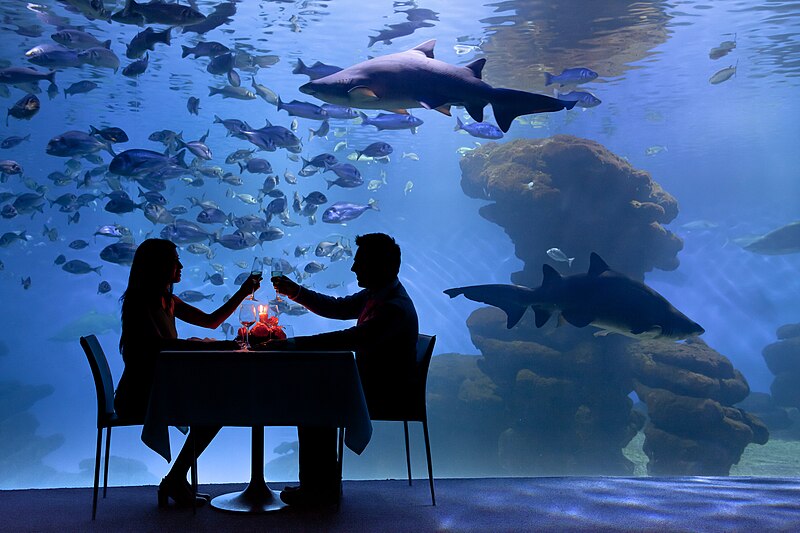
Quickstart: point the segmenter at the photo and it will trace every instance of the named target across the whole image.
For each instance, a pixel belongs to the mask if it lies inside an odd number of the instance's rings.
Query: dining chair
[[[106,356],[96,336],[92,334],[85,337],[80,337],[80,343],[87,357],[93,376],[97,399],[97,441],[94,474],[93,497],[92,520],[96,519],[99,481],[99,470],[101,455],[102,430],[106,428],[105,454],[103,483],[103,498],[106,498],[111,432],[112,427],[143,425],[143,420],[131,420],[120,418],[114,410],[114,384]]]
[[[370,419],[380,421],[400,421],[404,422],[405,445],[407,465],[408,483],[412,486],[411,463],[410,457],[408,421],[422,422],[426,450],[427,464],[432,504],[436,506],[435,499],[434,482],[427,420],[426,397],[426,386],[429,367],[436,339],[436,336],[419,334],[416,349],[416,368],[408,387],[407,396],[402,403],[403,407],[400,411],[370,413]]]

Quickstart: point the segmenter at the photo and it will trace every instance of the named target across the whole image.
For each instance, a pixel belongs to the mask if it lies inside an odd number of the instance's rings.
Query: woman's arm
[[[214,329],[218,328],[236,309],[247,296],[251,294],[260,287],[260,277],[251,275],[231,297],[228,301],[224,303],[213,312],[207,313],[181,300],[176,296],[172,296],[175,303],[175,317],[193,325]]]

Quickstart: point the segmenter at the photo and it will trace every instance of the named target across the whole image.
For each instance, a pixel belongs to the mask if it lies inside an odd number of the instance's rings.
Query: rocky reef
[[[797,385],[800,380],[800,324],[786,324],[778,329],[776,333],[778,341],[767,346],[763,349],[762,354],[769,369],[775,376],[771,388],[771,392],[774,402],[778,405],[800,409],[800,389]]]
[[[651,475],[725,475],[750,442],[766,443],[769,431],[757,418],[732,405],[749,395],[747,382],[728,360],[701,341],[688,343],[642,342],[616,335],[595,337],[596,329],[547,324],[537,329],[529,312],[516,327],[507,330],[505,313],[493,307],[476,309],[467,320],[472,340],[482,357],[452,355],[445,361],[432,360],[429,382],[429,407],[431,422],[445,424],[449,431],[462,431],[471,453],[496,456],[497,467],[506,475],[554,475],[577,474],[632,475],[634,466],[621,451],[643,427]],[[592,140],[560,135],[545,139],[525,139],[502,144],[488,144],[467,154],[461,161],[463,191],[469,196],[492,201],[479,210],[482,217],[503,227],[525,267],[512,275],[511,282],[534,287],[541,283],[544,262],[566,275],[587,270],[589,253],[596,252],[614,269],[641,281],[651,269],[676,270],[683,241],[663,226],[678,216],[677,202],[648,175]],[[547,257],[546,251],[556,246],[575,259],[572,267]],[[646,404],[649,418],[633,408],[632,391]]]

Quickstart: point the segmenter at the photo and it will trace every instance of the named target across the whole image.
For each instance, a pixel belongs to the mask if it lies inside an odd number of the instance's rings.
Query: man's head
[[[359,286],[368,289],[380,288],[393,280],[398,275],[401,261],[401,253],[400,248],[392,237],[382,233],[373,233],[355,237],[355,242],[358,247],[351,270],[356,274]]]

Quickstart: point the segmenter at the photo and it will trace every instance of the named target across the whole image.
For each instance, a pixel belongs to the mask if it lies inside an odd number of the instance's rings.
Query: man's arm
[[[292,300],[308,309],[312,312],[325,318],[345,320],[358,318],[369,296],[366,290],[344,297],[335,297],[324,295],[303,287],[300,287],[296,295],[288,295]]]

